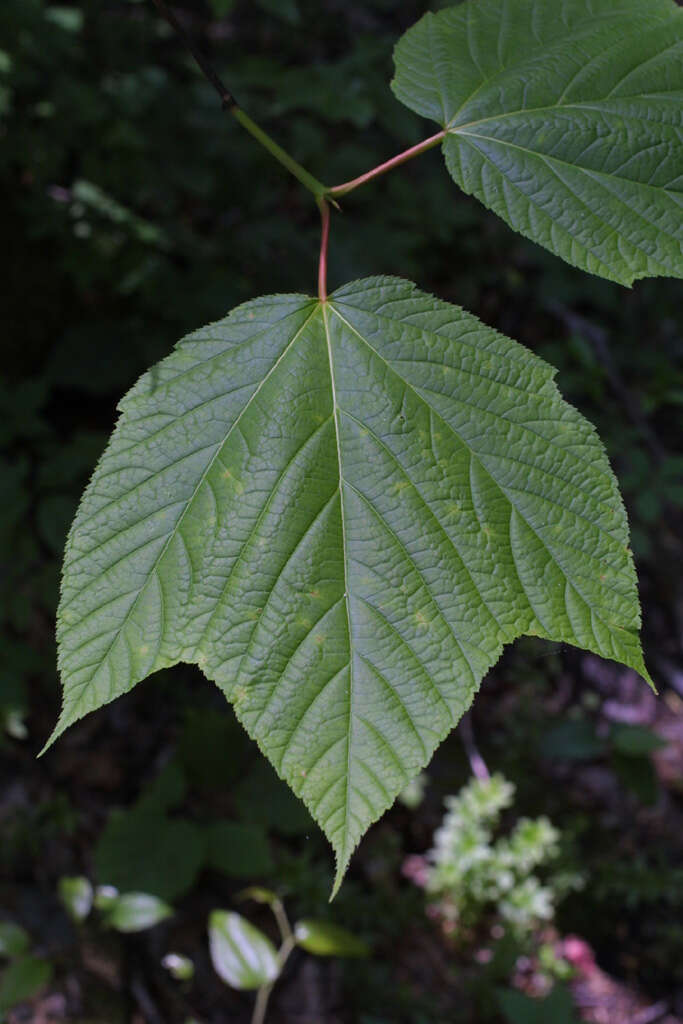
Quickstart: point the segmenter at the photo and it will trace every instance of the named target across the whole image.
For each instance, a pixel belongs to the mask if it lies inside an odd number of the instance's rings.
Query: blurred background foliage
[[[119,396],[184,333],[263,293],[314,289],[319,219],[310,198],[230,119],[171,32],[145,0],[82,0],[66,5],[34,0],[2,0],[0,7],[0,216],[4,229],[2,376],[0,380],[0,920],[7,936],[18,926],[26,938],[2,951],[0,1010],[14,1020],[214,1022],[249,1020],[252,996],[225,988],[210,969],[205,919],[247,884],[259,881],[283,893],[295,913],[340,922],[369,943],[373,954],[363,962],[292,957],[272,1003],[272,1021],[433,1022],[628,1021],[653,1007],[670,1023],[683,1016],[682,819],[683,707],[681,552],[683,384],[680,289],[671,281],[643,281],[630,291],[582,274],[522,239],[453,186],[436,151],[348,197],[331,225],[330,285],[374,273],[400,274],[473,312],[555,364],[563,394],[597,425],[624,489],[640,576],[647,659],[661,692],[658,701],[632,674],[571,649],[528,640],[516,643],[485,683],[471,723],[485,761],[517,786],[508,819],[549,817],[560,836],[555,871],[583,878],[580,891],[570,888],[530,945],[510,944],[495,904],[456,934],[431,905],[419,872],[443,816],[443,795],[457,793],[471,774],[461,741],[453,734],[435,758],[421,795],[400,803],[367,835],[336,903],[328,906],[331,860],[320,833],[245,737],[219,694],[190,666],[168,670],[76,727],[41,761],[34,760],[58,713],[54,626],[62,546],[77,500],[113,426]],[[393,42],[428,6],[416,0],[183,0],[177,12],[247,110],[319,178],[331,184],[351,178],[426,135],[428,127],[394,101],[388,88]],[[70,919],[58,900],[60,878],[80,876],[127,891],[143,891],[173,904],[174,914],[149,931],[124,936]],[[194,958],[195,981],[175,981],[160,963],[170,949]]]

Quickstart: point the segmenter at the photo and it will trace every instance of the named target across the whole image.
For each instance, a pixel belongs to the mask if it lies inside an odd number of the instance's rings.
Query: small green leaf
[[[396,73],[392,86],[397,97],[413,110],[440,123],[446,133],[442,148],[449,172],[463,191],[474,195],[516,230],[577,267],[626,285],[640,277],[662,275],[683,277],[683,149],[681,145],[683,72],[683,11],[671,0],[517,0],[472,0],[424,17],[400,39],[395,52]]]
[[[294,929],[294,933],[297,944],[308,952],[320,956],[363,957],[369,955],[370,950],[365,942],[347,930],[329,922],[306,919],[297,922]]]
[[[195,971],[193,961],[189,958],[172,952],[165,955],[162,960],[162,965],[176,980],[183,981],[187,981],[193,978]]]
[[[209,938],[211,959],[217,974],[230,986],[237,989],[256,989],[276,979],[280,973],[276,950],[268,937],[239,914],[226,911],[213,911],[209,921]]]
[[[260,904],[271,905],[278,901],[278,897],[276,893],[270,890],[260,886],[250,886],[236,894],[236,900],[252,900]]]
[[[173,911],[171,907],[163,901],[151,894],[138,892],[133,892],[120,895],[111,904],[105,912],[105,923],[116,930],[125,933],[137,932],[151,928],[166,918],[172,915]]]
[[[24,952],[30,946],[30,937],[27,931],[22,927],[11,921],[0,922],[0,957],[12,957],[17,956]]]
[[[624,663],[648,678],[639,642],[640,615],[625,512],[609,463],[594,430],[557,392],[552,367],[459,308],[437,300],[398,278],[374,278],[341,287],[325,304],[302,296],[271,296],[245,304],[218,323],[192,334],[124,398],[120,422],[82,500],[67,544],[57,629],[65,706],[52,739],[83,715],[122,694],[152,672],[180,661],[193,662],[224,691],[241,723],[324,830],[336,853],[338,887],[357,841],[423,766],[458,721],[505,644],[526,633],[572,644]],[[293,824],[280,784],[263,762],[233,792],[243,817],[259,824],[261,815],[283,831],[308,830],[308,816],[296,803]],[[173,847],[156,837],[153,845],[163,859]]]
[[[94,891],[94,898],[93,900],[94,906],[98,911],[105,912],[116,902],[120,894],[118,889],[114,885],[104,884],[96,887]]]
[[[58,887],[59,896],[68,913],[74,921],[81,922],[87,918],[93,905],[93,889],[89,880],[81,875],[73,877],[63,877],[59,880]]]
[[[29,999],[48,983],[52,975],[52,965],[46,960],[32,956],[28,956],[13,961],[3,970],[0,979],[0,1013],[11,1009],[18,1004]]]
[[[19,708],[4,708],[0,706],[0,718],[1,726],[9,736],[16,740],[23,741],[28,737],[28,729],[26,725],[26,710]]]

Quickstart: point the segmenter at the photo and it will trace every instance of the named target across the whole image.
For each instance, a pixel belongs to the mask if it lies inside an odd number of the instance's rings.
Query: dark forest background
[[[598,427],[624,491],[640,579],[646,658],[660,690],[658,699],[629,671],[572,649],[527,639],[514,645],[485,681],[470,722],[484,762],[518,787],[512,817],[547,815],[561,832],[561,862],[584,881],[560,902],[554,920],[523,950],[489,958],[498,925],[494,909],[465,933],[449,934],[404,865],[428,849],[443,813],[443,795],[457,792],[471,774],[461,736],[454,732],[430,765],[424,798],[413,808],[399,802],[364,839],[338,900],[328,905],[333,863],[322,835],[242,735],[223,697],[191,666],[164,672],[70,730],[42,760],[35,759],[59,712],[54,627],[62,547],[78,498],[112,428],[118,398],[186,332],[263,293],[314,290],[320,224],[312,199],[226,114],[176,38],[146,0],[87,0],[56,6],[39,0],[2,0],[0,7],[0,221],[2,227],[0,435],[0,920],[26,929],[34,971],[23,990],[7,992],[13,958],[0,959],[0,1015],[13,1022],[65,1020],[96,1024],[249,1021],[253,996],[224,987],[211,969],[206,940],[206,917],[214,907],[238,908],[269,932],[265,908],[234,902],[244,885],[262,883],[281,892],[291,913],[333,920],[363,937],[373,952],[363,961],[293,956],[273,996],[271,1021],[382,1024],[571,1022],[639,1024],[683,1019],[683,600],[681,574],[683,384],[680,285],[668,280],[641,281],[631,291],[581,273],[523,239],[454,187],[437,150],[348,197],[332,223],[329,286],[374,273],[398,274],[472,311],[558,367],[560,390]],[[411,0],[183,0],[178,15],[248,111],[322,181],[346,181],[429,134],[432,129],[396,102],[389,90],[394,41],[429,5]],[[69,875],[159,895],[176,913],[157,928],[123,937],[92,918],[75,927],[59,901],[59,880]],[[194,959],[195,981],[177,982],[160,964],[169,949]],[[548,944],[567,970],[542,965]],[[500,998],[514,988],[524,999]]]

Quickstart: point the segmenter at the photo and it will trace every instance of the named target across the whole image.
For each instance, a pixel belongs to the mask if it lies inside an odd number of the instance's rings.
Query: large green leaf
[[[424,16],[399,42],[395,52],[396,74],[392,86],[397,97],[413,110],[438,122],[447,132],[442,148],[448,168],[460,188],[476,197],[518,231],[578,267],[626,285],[643,276],[683,275],[683,10],[669,0],[470,0],[460,6]]]
[[[171,355],[142,377],[121,404],[122,417],[81,503],[67,544],[58,627],[64,706],[55,736],[84,714],[119,696],[153,671],[180,661],[194,662],[223,689],[243,725],[321,825],[336,851],[339,883],[357,840],[421,768],[462,715],[503,645],[525,632],[577,645],[645,672],[638,639],[639,611],[624,510],[603,449],[592,428],[557,392],[551,367],[461,309],[432,298],[399,279],[373,278],[340,288],[326,304],[301,296],[273,296],[246,303],[223,320],[185,338]]]

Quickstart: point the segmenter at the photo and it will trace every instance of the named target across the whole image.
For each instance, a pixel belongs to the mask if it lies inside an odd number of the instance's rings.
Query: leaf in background
[[[234,788],[232,793],[237,813],[243,820],[280,833],[286,836],[294,836],[310,833],[312,828],[310,815],[268,764],[260,758],[251,768],[248,773]]]
[[[280,973],[276,950],[268,937],[238,913],[216,910],[211,913],[209,923],[209,942],[211,959],[217,974],[231,987],[243,990],[256,989],[276,979]]]
[[[233,9],[235,0],[209,0],[211,8],[217,17],[224,17],[230,13]]]
[[[105,923],[116,930],[125,933],[130,933],[142,931],[152,927],[173,914],[173,909],[163,901],[148,893],[136,892],[129,892],[116,897],[108,907],[105,913]]]
[[[550,994],[542,998],[530,997],[516,990],[498,990],[497,995],[499,1006],[505,1020],[509,1024],[567,1024],[579,1024],[574,1008],[571,994],[565,985],[556,984]]]
[[[306,919],[297,922],[294,929],[294,934],[297,944],[308,952],[320,956],[361,957],[369,956],[370,949],[365,942],[347,930],[329,922]]]
[[[251,886],[243,890],[236,895],[236,899],[241,900],[252,900],[260,904],[265,904],[271,906],[279,901],[277,894],[273,891],[260,886]]]
[[[560,758],[577,761],[592,760],[604,754],[606,750],[605,742],[596,735],[595,727],[592,721],[582,718],[581,719],[562,721],[555,725],[550,725],[542,735],[540,741],[540,750],[542,755],[550,759]]]
[[[610,761],[612,769],[619,780],[642,803],[649,806],[655,803],[659,791],[658,778],[654,765],[649,757],[635,756],[615,751],[612,755]]]
[[[202,829],[190,821],[168,818],[160,812],[137,808],[126,811],[112,813],[94,849],[95,874],[99,881],[116,886],[120,890],[139,890],[151,893],[165,900],[173,900],[191,888],[202,866],[205,850],[205,841]]]
[[[246,825],[225,821],[211,823],[207,831],[206,865],[235,878],[248,878],[261,877],[273,871],[274,867],[267,836],[263,828],[255,825]]]
[[[617,752],[625,756],[640,758],[647,758],[657,750],[667,746],[667,740],[663,739],[657,732],[642,725],[622,723],[617,723],[612,726],[610,733],[610,741]]]
[[[89,880],[81,875],[73,877],[61,877],[58,884],[59,896],[70,917],[77,922],[81,922],[87,918],[93,905],[93,889]]]
[[[102,912],[105,912],[114,905],[120,894],[118,889],[112,885],[105,884],[95,887],[93,902],[96,909]]]
[[[254,746],[231,711],[227,707],[224,714],[217,713],[216,709],[192,708],[188,712],[178,746],[178,756],[192,785],[202,792],[224,791],[228,786],[232,793],[232,783],[245,776],[245,768],[255,751]]]
[[[0,1013],[11,1009],[21,1002],[29,999],[48,983],[53,973],[52,965],[46,960],[32,956],[27,956],[12,962],[3,970],[0,976]]]
[[[161,962],[163,967],[178,981],[190,981],[194,976],[195,970],[193,961],[188,957],[172,952],[165,955]]]
[[[183,767],[175,760],[170,760],[162,768],[153,780],[141,793],[135,806],[136,811],[152,813],[162,813],[170,810],[181,804],[185,797],[187,789],[187,783]]]
[[[101,189],[98,185],[88,181],[79,179],[72,185],[72,196],[75,203],[79,203],[114,223],[129,230],[138,241],[163,248],[169,248],[169,242],[163,231],[156,225],[139,217]]]
[[[30,939],[28,932],[22,927],[11,921],[2,921],[0,924],[0,957],[12,957],[17,956],[29,949]]]
[[[471,0],[458,6],[425,16],[401,38],[395,50],[396,73],[392,86],[397,97],[414,111],[438,122],[447,132],[442,148],[451,176],[464,191],[475,196],[518,231],[577,267],[626,285],[639,277],[661,275],[683,277],[683,146],[680,141],[683,124],[683,11],[671,0],[515,0]]]
[[[549,365],[461,309],[430,297],[401,279],[374,278],[341,287],[325,305],[299,295],[256,299],[182,341],[175,352],[143,376],[121,404],[122,417],[81,503],[67,544],[58,627],[64,708],[53,738],[82,715],[116,698],[153,671],[180,661],[194,662],[224,690],[242,724],[320,824],[337,854],[337,887],[358,840],[430,758],[437,745],[457,723],[504,644],[525,633],[570,643],[624,663],[647,677],[638,638],[639,609],[625,513],[605,452],[592,427],[559,396]]]
[[[77,33],[81,31],[84,21],[84,13],[75,7],[59,6],[50,6],[45,9],[44,15],[45,19],[64,31],[71,33]]]
[[[283,20],[293,25],[301,23],[301,15],[297,0],[256,0],[259,6],[270,14]]]

